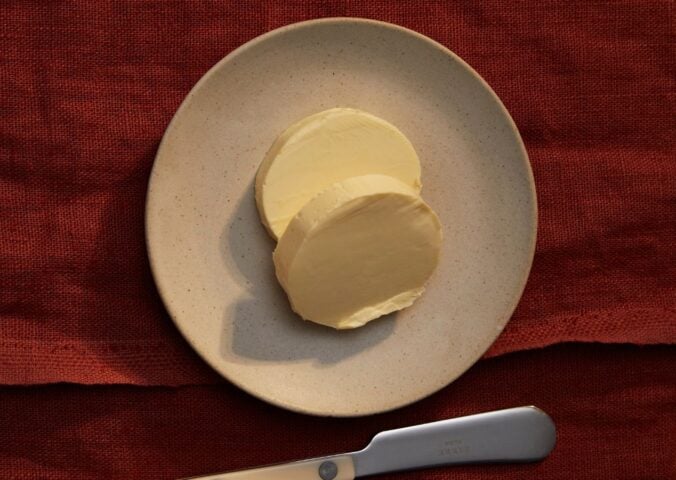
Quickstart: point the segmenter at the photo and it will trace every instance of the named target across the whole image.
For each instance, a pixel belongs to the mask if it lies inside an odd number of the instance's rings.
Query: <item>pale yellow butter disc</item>
[[[307,117],[292,125],[277,138],[266,155],[257,173],[255,185],[255,196],[261,220],[273,238],[278,239],[296,213],[313,197],[335,183],[350,177],[371,174],[385,174],[396,178],[417,192],[421,191],[420,163],[411,142],[395,127],[384,120],[365,112],[349,108],[334,108]]]
[[[409,306],[422,294],[425,284],[438,263],[442,236],[440,223],[435,213],[420,197],[415,189],[392,177],[383,175],[368,175],[350,178],[334,184],[308,202],[293,219],[280,239],[273,255],[277,278],[287,293],[293,310],[305,319],[340,329],[355,328],[383,315]]]

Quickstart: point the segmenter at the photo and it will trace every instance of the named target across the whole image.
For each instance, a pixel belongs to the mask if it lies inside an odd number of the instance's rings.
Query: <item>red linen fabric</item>
[[[427,34],[462,56],[490,83],[512,113],[529,150],[538,189],[540,212],[539,240],[532,276],[516,315],[488,355],[570,341],[668,343],[676,341],[676,192],[674,150],[674,19],[672,2],[503,2],[487,2],[242,2],[76,1],[71,2],[5,1],[0,9],[0,317],[0,383],[21,384],[59,382],[171,385],[215,381],[215,377],[188,348],[167,317],[153,286],[144,247],[143,222],[145,187],[159,139],[184,95],[209,67],[243,42],[276,27],[315,16],[361,16],[394,22]]]
[[[366,446],[372,435],[381,430],[511,406],[535,403],[550,413],[558,426],[558,443],[550,457],[538,464],[444,468],[374,477],[383,480],[525,480],[616,480],[620,479],[671,480],[676,474],[676,375],[676,349],[667,347],[561,345],[538,351],[521,352],[482,361],[449,388],[417,404],[395,412],[358,419],[327,419],[304,416],[276,409],[246,395],[229,384],[214,386],[187,386],[178,388],[115,386],[82,387],[57,385],[34,388],[0,389],[0,476],[3,480],[34,479],[67,480],[162,480],[355,450]]]
[[[676,326],[676,20],[673,0],[549,1],[538,2],[356,1],[51,1],[5,0],[0,3],[0,386],[0,479],[160,479],[360,448],[379,429],[533,402],[552,413],[561,431],[553,457],[538,466],[476,467],[382,477],[397,478],[670,479],[676,477],[676,380],[674,373]],[[426,34],[460,55],[485,78],[509,109],[526,143],[536,180],[540,213],[538,244],[531,277],[517,311],[487,357],[457,382],[432,397],[400,411],[358,420],[329,420],[293,415],[253,399],[221,380],[193,353],[170,322],[155,290],[145,254],[143,220],[146,184],[160,137],[184,96],[207,69],[236,47],[262,33],[296,21],[329,16],[357,16],[393,22]],[[522,352],[564,342],[586,342],[592,345],[562,345]],[[633,343],[645,347],[609,346],[598,343]],[[42,385],[61,382],[92,385]]]

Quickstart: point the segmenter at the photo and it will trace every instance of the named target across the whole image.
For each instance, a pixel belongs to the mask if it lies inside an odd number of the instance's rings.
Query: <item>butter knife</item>
[[[367,447],[360,451],[246,470],[195,477],[186,480],[349,480],[383,473],[439,466],[476,463],[534,462],[545,458],[553,449],[556,439],[555,425],[547,414],[534,406],[526,406],[467,416],[381,432],[374,437]]]

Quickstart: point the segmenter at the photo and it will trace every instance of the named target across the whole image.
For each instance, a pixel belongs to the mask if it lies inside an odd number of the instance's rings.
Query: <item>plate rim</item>
[[[501,100],[484,78],[459,56],[439,42],[419,32],[393,23],[372,19],[356,17],[325,17],[292,23],[270,30],[247,41],[230,52],[208,69],[192,87],[182,101],[165,129],[157,149],[147,183],[144,210],[144,229],[145,245],[152,277],[166,312],[183,338],[204,362],[220,376],[244,392],[266,403],[297,413],[319,417],[353,418],[389,412],[412,405],[439,392],[467,373],[484,355],[491,347],[502,333],[509,322],[521,299],[531,272],[534,259],[537,240],[538,220],[538,209],[537,194],[532,167],[525,145],[514,120]],[[167,140],[174,130],[177,120],[191,102],[195,93],[226,64],[243,52],[275,36],[291,31],[323,24],[350,24],[350,23],[385,28],[401,34],[410,35],[449,56],[477,81],[496,103],[515,139],[519,155],[522,159],[532,206],[529,213],[532,227],[528,249],[528,262],[511,303],[505,310],[505,321],[496,329],[492,339],[487,344],[486,348],[477,350],[478,354],[465,370],[455,377],[447,380],[437,388],[408,400],[386,408],[357,410],[349,412],[320,412],[282,401],[271,396],[267,397],[251,389],[245,384],[224,373],[197,348],[191,337],[181,326],[170,307],[169,295],[157,270],[158,260],[154,257],[150,239],[150,214],[151,192],[156,175],[157,161],[166,147]]]

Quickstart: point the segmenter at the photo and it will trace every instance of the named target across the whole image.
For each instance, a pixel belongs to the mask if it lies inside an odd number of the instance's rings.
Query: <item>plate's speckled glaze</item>
[[[350,416],[381,412],[414,402],[449,384],[471,366],[498,336],[514,309],[524,287],[533,258],[536,230],[536,199],[531,171],[522,141],[506,110],[484,81],[459,58],[427,37],[393,25],[360,19],[326,19],[287,26],[253,40],[224,58],[197,83],[172,119],[158,151],[149,186],[146,217],[147,243],[153,273],[162,297],[177,327],[201,356],[222,375],[251,394],[279,406],[310,414]],[[274,245],[259,221],[253,197],[253,181],[258,166],[275,137],[289,125],[307,115],[336,106],[356,107],[381,117],[399,127],[413,143],[421,159],[424,198],[440,216],[444,229],[442,260],[423,297],[410,308],[352,331],[338,331],[303,321],[291,312],[286,297],[275,279],[271,257]]]

